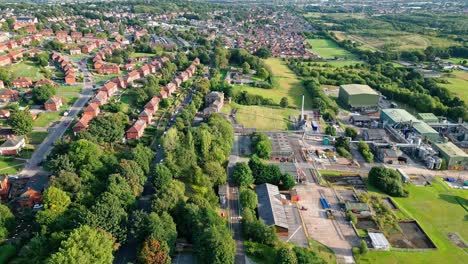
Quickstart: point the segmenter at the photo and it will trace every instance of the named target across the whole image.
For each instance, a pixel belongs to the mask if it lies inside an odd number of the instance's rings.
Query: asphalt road
[[[240,216],[239,195],[239,189],[234,183],[232,179],[233,168],[235,164],[239,161],[239,136],[235,135],[234,144],[233,149],[229,158],[228,171],[229,175],[228,188],[228,202],[229,220],[229,224],[230,228],[233,233],[233,238],[235,242],[236,246],[236,250],[235,261],[236,264],[242,264],[246,263],[245,251],[243,243],[242,232],[242,225]]]
[[[64,134],[74,119],[85,105],[91,99],[93,94],[92,85],[92,76],[86,66],[87,57],[81,61],[83,63],[78,63],[78,68],[82,71],[84,76],[83,88],[78,98],[68,112],[68,116],[63,116],[57,124],[53,127],[49,128],[49,134],[33,153],[23,169],[19,174],[22,177],[31,177],[39,173],[43,172],[39,165],[47,156],[53,148],[53,143]]]

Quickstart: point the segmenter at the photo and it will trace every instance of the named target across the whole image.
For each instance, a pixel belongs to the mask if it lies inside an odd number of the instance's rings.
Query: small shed
[[[375,233],[369,232],[368,234],[371,240],[372,246],[374,249],[378,250],[382,250],[386,251],[390,250],[390,244],[386,238],[383,233]]]

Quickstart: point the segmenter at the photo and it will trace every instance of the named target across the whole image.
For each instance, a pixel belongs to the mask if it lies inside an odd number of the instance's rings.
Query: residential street
[[[51,150],[55,141],[63,135],[74,119],[91,98],[93,94],[92,86],[93,82],[91,73],[87,70],[86,63],[87,59],[86,58],[80,61],[83,63],[78,63],[78,68],[82,71],[84,76],[83,89],[78,98],[68,112],[68,116],[63,116],[57,124],[53,127],[49,128],[49,134],[41,144],[37,147],[32,156],[26,164],[23,170],[18,174],[22,177],[31,177],[41,172],[43,172],[39,165],[47,156]]]

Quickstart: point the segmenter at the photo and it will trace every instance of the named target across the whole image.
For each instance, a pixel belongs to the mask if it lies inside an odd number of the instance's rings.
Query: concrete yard
[[[296,188],[300,200],[298,204],[299,207],[303,206],[308,209],[300,211],[309,236],[309,237],[325,245],[334,251],[337,257],[338,263],[354,263],[352,252],[352,247],[357,245],[359,240],[351,226],[346,220],[343,213],[339,211],[338,202],[335,196],[330,188],[321,187],[314,183],[310,183],[303,185],[297,185]],[[319,199],[322,194],[334,210],[335,220],[328,219]]]
[[[288,236],[282,236],[281,239],[288,242],[292,242],[296,244],[301,247],[307,248],[309,245],[307,237],[304,229],[302,223],[298,207],[294,204],[289,202],[288,204],[284,205],[285,210],[289,228],[288,232]]]

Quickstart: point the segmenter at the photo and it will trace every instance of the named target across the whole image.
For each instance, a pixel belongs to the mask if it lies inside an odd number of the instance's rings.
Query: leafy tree
[[[2,80],[5,84],[6,85],[10,85],[11,83],[12,77],[11,72],[6,69],[2,68],[1,70],[0,68],[0,80]]]
[[[160,163],[154,167],[154,172],[153,185],[156,190],[166,190],[171,183],[172,179],[172,173],[164,164]]]
[[[289,104],[288,99],[287,97],[282,97],[280,102],[280,106],[284,108],[288,107]]]
[[[277,254],[277,263],[282,264],[298,264],[296,256],[292,249],[287,246],[282,246],[278,249]]]
[[[241,67],[242,67],[242,71],[245,75],[246,74],[250,73],[251,67],[250,69],[250,64],[246,62],[244,62]]]
[[[404,197],[408,197],[408,191],[403,188],[401,177],[398,172],[392,169],[386,168],[382,166],[377,167],[373,167],[370,171],[368,177],[369,183],[375,186],[391,196]]]
[[[361,140],[358,144],[358,149],[360,153],[361,153],[363,157],[366,161],[366,162],[370,163],[374,161],[374,156],[370,149],[368,144],[362,141]]]
[[[104,192],[99,198],[95,205],[90,208],[90,210],[86,216],[86,223],[90,226],[96,228],[100,228],[108,232],[120,242],[125,242],[127,232],[126,227],[128,215],[125,209],[122,205],[122,201],[116,196],[108,192]]]
[[[245,187],[249,186],[254,183],[254,179],[250,168],[247,163],[237,163],[234,167],[233,174],[233,178],[236,184],[241,187]]]
[[[253,134],[252,133],[251,140],[253,147],[254,153],[260,158],[266,159],[270,158],[270,157],[272,150],[272,144],[270,140],[266,134],[260,133],[257,132]]]
[[[149,214],[148,221],[148,226],[149,236],[153,239],[166,242],[173,253],[175,250],[175,245],[177,237],[177,233],[176,226],[172,218],[167,212],[163,212],[160,216],[154,212]]]
[[[97,230],[85,225],[74,230],[70,235],[67,240],[63,241],[61,247],[57,253],[53,254],[47,262],[49,264],[78,263],[87,263],[89,264],[93,263],[112,264],[113,258],[114,240],[110,234],[101,230]]]
[[[113,174],[109,176],[108,183],[108,192],[114,195],[119,198],[123,206],[128,207],[135,203],[136,199],[133,192],[132,188],[126,179],[119,174]]]
[[[150,165],[154,157],[154,154],[152,150],[148,147],[141,145],[143,144],[138,144],[137,146],[132,149],[131,154],[132,159],[140,166],[145,174],[149,173],[150,167]]]
[[[62,190],[66,192],[72,196],[74,196],[80,191],[82,186],[81,181],[81,179],[76,173],[67,171],[60,171],[57,176],[52,176],[51,179],[51,186],[55,187]]]
[[[51,159],[47,161],[46,165],[46,169],[55,173],[58,173],[62,171],[73,172],[76,170],[73,163],[70,160],[69,155],[65,154],[60,154],[62,155],[51,155]]]
[[[262,67],[262,68],[259,69],[256,74],[259,78],[264,80],[268,78],[270,75],[270,74],[267,69],[266,69]]]
[[[176,180],[172,180],[167,189],[160,190],[154,197],[152,203],[152,207],[154,211],[159,212],[169,211],[174,209],[178,203],[184,200],[185,185],[181,182]]]
[[[269,245],[274,245],[278,239],[275,232],[274,228],[268,226],[263,222],[257,219],[253,210],[248,208],[244,208],[242,217],[243,229],[245,238],[251,240],[255,242],[264,244]]]
[[[15,224],[15,217],[8,207],[6,205],[0,204],[0,240],[3,240],[7,238],[10,231],[14,228]]]
[[[346,127],[345,130],[345,134],[348,138],[349,137],[354,140],[357,136],[357,130],[354,128],[350,127]]]
[[[313,251],[309,249],[296,246],[293,249],[293,250],[296,256],[298,264],[326,264],[326,261],[325,261],[314,252]]]
[[[139,253],[139,262],[143,264],[171,264],[171,259],[169,255],[169,248],[166,242],[153,239],[149,239],[144,242],[142,247]]]
[[[345,149],[348,150],[349,150],[349,146],[350,142],[349,143],[349,138],[343,137],[337,137],[335,141],[335,144],[334,144],[336,148],[340,148],[340,147]]]
[[[196,238],[195,245],[196,252],[198,257],[201,261],[205,263],[220,264],[234,264],[235,250],[235,244],[229,231],[225,226],[215,225],[207,228]]]
[[[325,129],[325,133],[328,135],[335,136],[337,135],[336,130],[336,128],[334,126],[330,125],[328,125]]]
[[[226,183],[227,177],[225,169],[219,162],[213,161],[207,161],[204,166],[204,170],[210,179],[212,183],[216,186]]]
[[[255,55],[263,59],[266,59],[272,56],[271,52],[268,48],[262,47],[260,48],[256,51],[254,55]]]
[[[98,116],[94,118],[90,121],[89,126],[84,132],[79,133],[79,137],[95,142],[100,143],[115,143],[120,141],[123,139],[125,131],[124,132],[125,124],[122,117],[118,114],[112,114],[110,115]]]
[[[98,145],[94,143],[84,139],[80,139],[75,141],[70,144],[70,149],[68,155],[69,158],[76,168],[79,169],[83,167],[93,169],[101,167],[100,157],[102,156],[102,152]]]
[[[363,254],[367,254],[369,250],[368,251],[368,247],[367,244],[365,240],[361,240],[360,243],[359,248],[360,250],[360,254],[365,255]]]
[[[138,196],[143,190],[143,183],[144,185],[146,179],[145,175],[143,171],[138,164],[138,163],[132,160],[126,160],[124,159],[120,161],[119,166],[119,171],[121,175],[125,178],[131,187],[133,192],[134,196]]]
[[[62,215],[70,204],[71,200],[67,193],[55,187],[51,186],[44,193],[43,198],[44,210],[38,212],[36,216],[37,222],[41,224],[45,224],[47,225],[53,223],[56,219]]]
[[[32,132],[33,124],[33,119],[29,111],[29,109],[24,109],[26,110],[17,110],[12,112],[10,117],[8,120],[8,122],[11,127],[15,133],[15,134],[20,135],[26,135]]]
[[[242,208],[248,208],[253,210],[257,207],[258,201],[256,193],[252,190],[247,188],[241,188],[240,191],[240,202],[242,206]]]
[[[292,189],[295,185],[295,181],[293,177],[293,176],[288,173],[281,175],[280,179],[281,181],[281,185],[282,189],[288,190]]]

